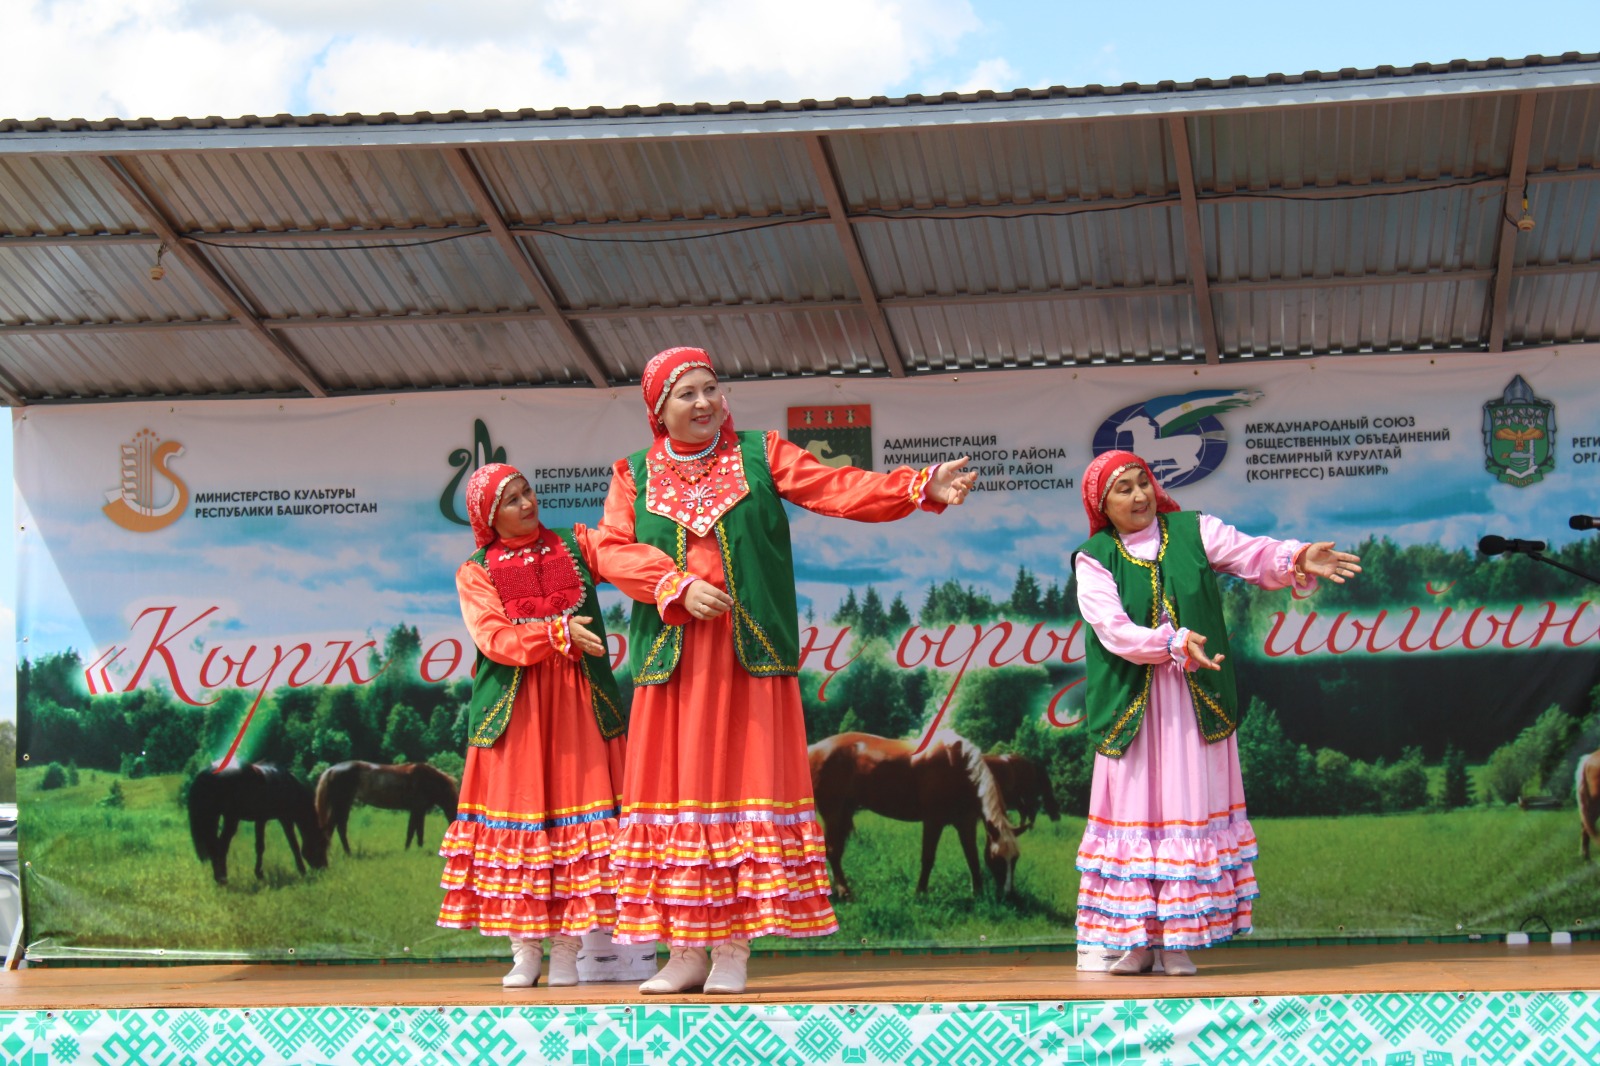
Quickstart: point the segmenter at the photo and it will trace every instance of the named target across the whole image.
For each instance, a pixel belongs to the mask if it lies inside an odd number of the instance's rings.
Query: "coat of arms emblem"
[[[1521,375],[1517,375],[1508,383],[1501,397],[1484,403],[1483,431],[1487,470],[1496,475],[1499,481],[1522,488],[1539,481],[1553,469],[1555,460],[1552,444],[1556,430],[1553,402],[1537,397]]]

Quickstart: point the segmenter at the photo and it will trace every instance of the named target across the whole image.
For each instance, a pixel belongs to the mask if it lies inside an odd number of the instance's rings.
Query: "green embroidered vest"
[[[1127,553],[1112,527],[1097,533],[1078,548],[1111,572],[1129,618],[1141,627],[1157,628],[1164,603],[1175,628],[1188,628],[1207,637],[1206,652],[1212,657],[1230,652],[1219,584],[1206,556],[1198,522],[1199,512],[1181,511],[1158,515],[1162,542],[1155,562],[1144,562]],[[1133,663],[1106,650],[1091,626],[1086,628],[1087,726],[1099,739],[1096,750],[1110,757],[1121,757],[1137,733],[1148,706],[1155,665]],[[1201,733],[1209,744],[1223,740],[1235,732],[1239,719],[1233,661],[1230,654],[1218,671],[1200,670],[1185,673]]]
[[[765,433],[740,431],[737,435],[748,494],[717,519],[713,528],[720,551],[727,590],[734,602],[732,609],[733,636],[738,662],[754,676],[796,676],[799,669],[799,628],[789,524],[766,458]],[[665,625],[655,604],[634,603],[630,623],[630,664],[636,685],[662,684],[673,675],[682,653],[683,626]],[[628,457],[638,495],[635,507],[635,539],[665,551],[681,572],[687,564],[687,531],[680,525],[645,508],[648,448]]]
[[[504,732],[527,667],[505,665],[489,659],[479,650],[476,657],[468,719],[474,724],[468,740],[471,746],[491,747]],[[606,655],[584,655],[578,663],[589,683],[592,709],[602,738],[611,739],[623,734],[627,727],[627,713]],[[584,589],[584,599],[572,614],[587,616],[593,620],[586,625],[605,645],[607,636],[592,577],[570,529],[551,529],[561,540],[573,560]],[[480,549],[470,559],[481,566],[486,566],[486,549]]]

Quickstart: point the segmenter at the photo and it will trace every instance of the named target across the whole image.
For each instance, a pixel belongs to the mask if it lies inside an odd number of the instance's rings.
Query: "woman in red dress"
[[[601,556],[642,542],[662,548],[687,578],[663,594],[660,613],[635,608],[629,644],[635,681],[631,755],[623,778],[621,830],[611,854],[619,874],[617,942],[667,940],[671,959],[641,990],[645,994],[691,991],[728,994],[744,992],[750,938],[766,935],[815,936],[836,932],[823,841],[814,810],[798,675],[798,616],[784,499],[821,514],[877,523],[962,502],[976,479],[959,460],[921,471],[903,468],[887,474],[827,466],[774,432],[736,433],[708,354],[697,348],[673,348],[654,356],[643,374],[643,391],[654,443],[615,465],[603,523]]]
[[[537,500],[524,476],[507,464],[489,464],[474,472],[467,486],[467,507],[478,550],[457,570],[456,581],[464,619],[478,651],[471,704],[471,734],[456,819],[449,827],[440,853],[447,859],[440,886],[446,890],[437,923],[511,938],[514,966],[501,982],[508,987],[531,987],[540,977],[542,939],[551,939],[550,986],[576,984],[576,960],[582,934],[615,922],[617,877],[611,866],[627,719],[610,669],[594,584],[603,577],[634,598],[652,599],[660,587],[676,587],[682,580],[665,555],[642,544],[608,552],[606,570],[598,569],[597,534],[580,525],[558,531],[540,525]]]

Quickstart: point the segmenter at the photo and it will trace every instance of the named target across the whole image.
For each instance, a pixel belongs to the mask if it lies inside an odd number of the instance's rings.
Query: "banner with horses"
[[[1561,347],[1496,356],[1453,354],[1007,372],[900,380],[820,378],[727,385],[740,428],[771,428],[828,463],[887,469],[971,456],[981,480],[967,507],[882,525],[856,524],[792,509],[811,761],[843,932],[822,948],[1070,944],[1092,745],[1082,726],[1083,635],[1067,560],[1086,534],[1077,479],[1093,454],[1115,446],[1140,452],[1181,505],[1214,513],[1248,533],[1335,541],[1363,556],[1361,580],[1299,598],[1225,582],[1225,607],[1247,713],[1239,734],[1249,805],[1260,842],[1258,940],[1481,936],[1522,928],[1590,929],[1600,918],[1600,865],[1587,858],[1600,798],[1600,619],[1591,576],[1599,575],[1600,347]],[[30,948],[36,957],[140,955],[267,958],[471,957],[503,950],[487,937],[437,928],[439,844],[463,762],[470,648],[459,616],[452,573],[472,549],[461,489],[477,465],[504,459],[528,473],[548,525],[598,522],[612,462],[649,441],[636,392],[490,390],[446,395],[41,407],[14,412],[19,555],[18,765]],[[615,661],[626,663],[621,595],[603,589]]]

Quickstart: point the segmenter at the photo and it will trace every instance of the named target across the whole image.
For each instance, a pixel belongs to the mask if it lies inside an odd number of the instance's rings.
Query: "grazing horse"
[[[362,761],[348,761],[331,766],[320,775],[316,788],[315,803],[318,820],[330,840],[335,830],[347,856],[352,852],[346,835],[351,808],[358,802],[382,809],[406,811],[409,815],[404,848],[409,849],[414,838],[419,848],[423,847],[423,832],[426,813],[435,806],[441,810],[447,822],[455,818],[458,800],[458,785],[453,777],[427,763],[378,764]]]
[[[1020,824],[1017,828],[1018,834],[1032,827],[1041,808],[1052,821],[1059,821],[1061,812],[1047,772],[1035,762],[1020,754],[1010,753],[999,755],[983,755],[984,762],[998,785],[1007,808],[1014,808],[1019,812]]]
[[[1576,773],[1576,791],[1581,828],[1580,837],[1580,851],[1584,861],[1590,858],[1590,840],[1600,840],[1600,832],[1596,829],[1600,821],[1600,749],[1589,755],[1579,763]]]
[[[976,822],[984,821],[987,838],[986,862],[1002,897],[1010,891],[1018,849],[1000,792],[977,747],[959,735],[944,729],[935,734],[921,753],[905,742],[862,733],[842,733],[810,745],[808,752],[817,812],[823,823],[827,854],[837,895],[841,900],[852,898],[842,867],[842,856],[858,810],[868,810],[891,819],[922,822],[922,864],[916,892],[926,893],[939,840],[946,825],[954,827],[970,869],[975,897],[983,891],[975,835]]]
[[[188,796],[188,811],[192,839],[199,859],[211,862],[216,883],[227,884],[227,853],[241,821],[256,822],[256,878],[263,878],[263,859],[268,822],[276,820],[282,825],[298,870],[303,876],[307,863],[318,869],[327,867],[328,841],[317,820],[311,790],[287,772],[266,764],[234,765],[220,771],[204,770],[192,781]]]

